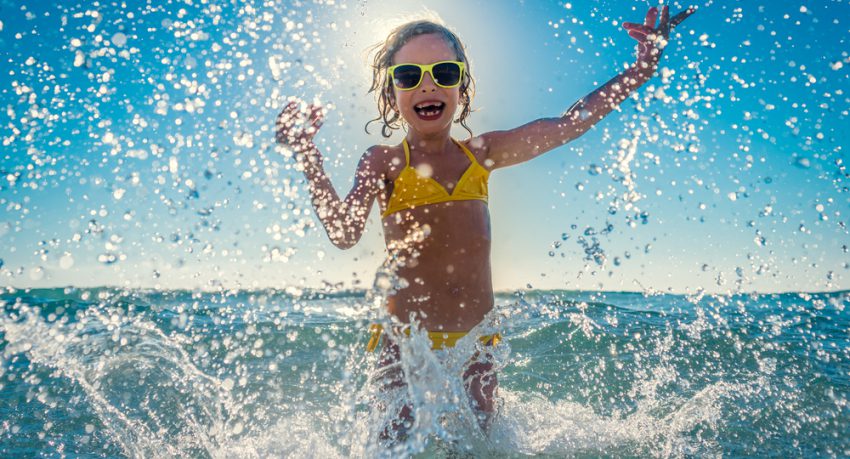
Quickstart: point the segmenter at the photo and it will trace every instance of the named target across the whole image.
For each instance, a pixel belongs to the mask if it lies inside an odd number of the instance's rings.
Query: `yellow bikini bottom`
[[[469,333],[466,331],[457,332],[435,331],[428,331],[429,338],[432,342],[432,350],[454,347],[458,340]],[[383,327],[379,324],[371,324],[370,329],[370,339],[367,345],[367,352],[372,352],[377,348],[383,333]],[[479,341],[485,345],[497,345],[501,340],[501,335],[498,333],[488,335],[479,336]],[[410,329],[408,328],[403,331],[408,335],[410,334]]]

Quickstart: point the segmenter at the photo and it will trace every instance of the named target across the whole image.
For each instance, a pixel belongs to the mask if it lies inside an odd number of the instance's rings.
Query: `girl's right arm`
[[[371,147],[362,157],[357,167],[352,189],[344,199],[340,198],[323,168],[323,157],[312,140],[321,125],[323,116],[319,107],[310,105],[307,110],[307,114],[302,114],[294,101],[286,106],[278,117],[276,135],[277,142],[286,145],[293,150],[298,166],[307,178],[311,201],[321,222],[331,241],[337,248],[346,249],[355,245],[361,237],[373,203],[381,189],[383,170],[376,149]],[[306,127],[299,127],[299,122],[305,115],[307,119]]]

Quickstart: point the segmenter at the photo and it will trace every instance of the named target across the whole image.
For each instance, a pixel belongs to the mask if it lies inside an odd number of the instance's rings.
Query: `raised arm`
[[[382,170],[377,156],[372,148],[363,155],[356,169],[353,187],[344,200],[340,198],[323,168],[323,157],[312,140],[322,123],[322,113],[320,108],[312,105],[308,107],[306,113],[300,112],[297,103],[288,104],[278,117],[276,128],[276,138],[279,143],[288,146],[295,154],[298,169],[302,170],[307,180],[312,203],[321,222],[331,242],[338,248],[345,249],[352,247],[360,240],[373,203],[380,190]]]
[[[659,26],[655,27],[658,14],[657,8],[650,8],[644,24],[623,23],[630,36],[638,40],[638,55],[636,63],[586,96],[578,100],[561,117],[539,119],[514,129],[505,131],[496,131],[484,134],[481,137],[490,169],[502,168],[527,161],[568,142],[582,135],[624,101],[631,93],[649,80],[656,70],[671,29],[680,23],[694,12],[695,8],[690,8],[669,19],[668,6],[663,6]]]

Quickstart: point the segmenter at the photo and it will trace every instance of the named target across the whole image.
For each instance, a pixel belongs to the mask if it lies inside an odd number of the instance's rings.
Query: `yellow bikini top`
[[[452,193],[448,193],[445,188],[432,178],[419,175],[410,165],[410,155],[408,143],[404,138],[403,143],[406,165],[394,182],[394,187],[387,208],[381,217],[385,218],[395,212],[420,206],[450,201],[475,200],[488,201],[488,183],[489,171],[479,164],[469,150],[458,141],[452,139],[472,162],[458,181]]]

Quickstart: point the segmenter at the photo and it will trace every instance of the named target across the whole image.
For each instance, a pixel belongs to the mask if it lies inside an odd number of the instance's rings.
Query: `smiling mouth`
[[[445,103],[435,102],[427,102],[414,106],[414,110],[420,118],[428,120],[439,118],[443,111],[445,107]]]

